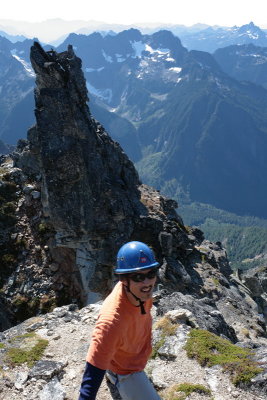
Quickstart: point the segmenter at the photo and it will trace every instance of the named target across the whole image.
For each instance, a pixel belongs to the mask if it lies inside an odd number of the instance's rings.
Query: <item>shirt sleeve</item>
[[[86,361],[99,368],[105,370],[110,368],[110,364],[116,351],[120,346],[122,342],[122,337],[123,335],[122,330],[123,328],[120,320],[115,318],[110,318],[106,315],[98,317],[99,318],[94,329],[90,345],[87,356]]]
[[[105,374],[105,370],[100,369],[94,366],[87,362],[86,365],[81,385],[80,391],[80,395],[78,400],[95,400],[96,396],[97,393]]]

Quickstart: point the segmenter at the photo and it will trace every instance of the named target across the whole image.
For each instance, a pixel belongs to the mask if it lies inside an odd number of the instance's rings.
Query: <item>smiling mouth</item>
[[[150,287],[145,287],[141,289],[139,290],[144,293],[148,293],[152,290],[152,286],[148,286]]]

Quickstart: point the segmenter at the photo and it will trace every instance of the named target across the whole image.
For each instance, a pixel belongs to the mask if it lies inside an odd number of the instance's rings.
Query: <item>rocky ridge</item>
[[[2,331],[17,321],[21,321],[32,315],[38,315],[35,320],[30,320],[1,334],[4,348],[0,351],[4,357],[10,339],[30,330],[45,338],[54,335],[54,331],[63,329],[67,325],[60,350],[65,353],[66,342],[72,351],[78,332],[85,330],[86,339],[79,357],[81,366],[89,339],[90,327],[78,324],[85,322],[84,313],[90,313],[94,305],[76,312],[74,307],[54,310],[54,314],[41,315],[57,306],[74,302],[80,306],[102,299],[112,289],[112,271],[116,253],[121,244],[130,240],[141,240],[152,246],[161,265],[158,290],[155,294],[157,302],[157,316],[164,315],[170,311],[182,309],[189,313],[183,326],[202,328],[242,344],[260,349],[257,359],[265,365],[260,356],[266,352],[266,322],[247,286],[238,279],[232,276],[226,253],[221,244],[207,241],[200,230],[185,226],[176,211],[177,203],[164,197],[156,190],[140,183],[133,165],[117,143],[112,141],[101,125],[93,119],[88,108],[86,86],[81,70],[81,61],[75,55],[71,47],[64,53],[45,52],[37,42],[31,51],[31,59],[37,78],[35,96],[37,125],[28,131],[28,141],[21,141],[15,152],[1,158],[1,195],[7,196],[1,199],[1,255],[5,263],[5,271],[1,270],[1,287],[0,300],[5,305],[1,310]],[[10,387],[13,375],[25,367],[14,370],[2,360],[1,364],[7,381],[2,390],[3,396],[16,395],[30,398],[31,393],[44,400],[41,390],[49,391],[44,380],[40,382],[32,372],[22,379],[26,386]],[[52,346],[50,356],[45,353],[44,361],[57,355],[55,361],[63,363],[55,366],[59,380],[64,379],[65,364],[61,360],[56,348]],[[164,359],[159,358],[161,374],[170,367]],[[56,385],[60,393],[59,382],[52,379],[53,373],[47,378],[50,386]],[[259,397],[264,389],[263,378],[259,378]],[[60,394],[61,398],[73,398],[74,394]],[[81,370],[74,386],[76,393]],[[16,254],[10,254],[11,249],[16,248]],[[9,223],[2,223],[4,216]],[[64,314],[64,324],[60,318]],[[169,358],[177,358],[177,353]],[[182,350],[179,346],[179,358]],[[76,322],[79,328],[75,331]]]
[[[0,385],[0,400],[7,400],[37,399],[44,400],[70,400],[78,398],[78,393],[85,362],[85,358],[92,331],[101,303],[88,305],[79,311],[76,305],[64,306],[60,308],[55,308],[53,312],[45,315],[32,318],[17,326],[1,334],[1,343],[5,345],[0,351],[1,376]],[[198,383],[211,390],[210,395],[206,395],[194,393],[187,398],[193,400],[207,399],[224,400],[264,400],[266,396],[266,388],[262,382],[266,382],[267,354],[262,348],[256,349],[257,355],[266,371],[254,381],[251,387],[237,387],[232,384],[228,375],[223,372],[221,366],[207,367],[202,367],[194,360],[187,357],[184,347],[189,333],[196,321],[191,313],[184,309],[178,308],[171,317],[180,322],[175,334],[167,338],[159,350],[157,358],[149,360],[146,370],[153,383],[164,399],[168,399],[163,392],[172,385],[186,382],[193,384]],[[35,344],[34,339],[24,337],[28,334],[35,334],[49,342],[41,359],[32,366],[25,364],[13,367],[6,360],[8,349],[15,346],[28,349]],[[120,399],[115,390],[104,380],[99,391],[97,399],[101,400]],[[158,319],[156,306],[153,310],[154,322]],[[156,341],[159,331],[154,327],[154,341]],[[204,314],[199,314],[199,318],[205,319]]]

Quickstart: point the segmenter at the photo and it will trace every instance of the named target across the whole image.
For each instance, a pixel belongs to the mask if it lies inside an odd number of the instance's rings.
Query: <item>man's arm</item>
[[[105,370],[98,368],[87,362],[86,363],[85,371],[84,373],[81,385],[80,391],[80,395],[78,400],[95,400],[96,396],[97,393],[105,374]]]

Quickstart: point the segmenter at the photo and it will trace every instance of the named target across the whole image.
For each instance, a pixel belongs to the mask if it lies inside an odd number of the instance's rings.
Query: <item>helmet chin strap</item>
[[[134,294],[130,289],[130,283],[128,277],[127,280],[127,285],[124,285],[124,286],[129,293],[131,293],[132,296],[138,301],[139,301],[139,305],[136,307],[140,307],[141,311],[141,314],[146,314],[146,312],[144,306],[145,301],[143,301]]]

